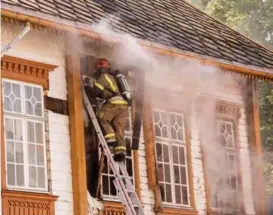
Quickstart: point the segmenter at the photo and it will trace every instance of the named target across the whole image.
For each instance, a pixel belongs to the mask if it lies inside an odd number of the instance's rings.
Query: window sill
[[[11,192],[24,193],[28,193],[34,195],[32,194],[37,194],[50,195],[50,192],[47,190],[43,190],[25,189],[20,187],[16,188],[18,187],[13,187],[7,186],[6,190],[4,191],[7,192]]]
[[[177,214],[182,215],[197,215],[198,213],[199,212],[195,210],[190,208],[189,209],[181,208],[171,208],[163,207],[163,208],[156,210],[156,215],[179,215]]]
[[[17,215],[18,213],[16,212],[21,211],[25,214],[44,214],[53,215],[55,212],[55,201],[56,201],[58,197],[50,194],[34,193],[18,191],[6,190],[2,190],[3,213],[4,214]]]

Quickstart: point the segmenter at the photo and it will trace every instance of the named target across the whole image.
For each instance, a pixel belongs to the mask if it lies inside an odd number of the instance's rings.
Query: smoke
[[[215,206],[224,210],[232,205],[236,198],[233,192],[229,195],[231,180],[228,175],[227,166],[226,150],[223,146],[219,144],[219,139],[217,134],[216,111],[216,104],[218,99],[222,96],[226,94],[226,88],[236,85],[237,81],[234,75],[230,75],[219,71],[219,69],[215,67],[201,64],[199,61],[195,60],[179,58],[174,58],[170,56],[163,56],[148,51],[141,46],[136,38],[127,33],[123,33],[113,30],[112,26],[116,26],[118,23],[122,25],[122,21],[117,17],[111,16],[92,26],[92,30],[100,34],[104,38],[118,39],[120,42],[116,44],[110,49],[105,50],[101,49],[100,57],[105,57],[114,62],[116,67],[121,68],[137,68],[145,73],[146,83],[146,95],[148,95],[153,107],[172,111],[185,113],[185,117],[191,121],[191,128],[195,127],[195,131],[191,131],[192,135],[192,139],[200,140],[202,146],[206,156],[208,171],[215,174],[210,179],[210,188],[213,193],[217,192],[217,201]],[[192,154],[193,159],[200,159],[198,155]],[[235,127],[231,126],[232,131],[235,132]]]

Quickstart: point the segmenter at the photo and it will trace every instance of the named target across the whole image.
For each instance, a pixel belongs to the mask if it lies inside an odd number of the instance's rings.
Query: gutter
[[[95,32],[91,28],[89,23],[89,25],[72,21],[35,11],[24,8],[24,9],[17,6],[13,6],[3,3],[2,3],[1,15],[3,16],[23,21],[25,22],[28,21],[34,24],[40,25],[46,27],[69,32],[73,33],[77,33],[83,36],[96,40],[113,43],[123,43],[119,38],[110,37],[106,37]],[[240,73],[250,78],[256,78],[269,80],[273,80],[273,69],[270,69],[242,64],[219,59],[207,56],[205,56],[186,51],[183,51],[179,49],[170,47],[157,43],[146,41],[148,40],[137,39],[138,43],[145,49],[149,51],[168,56],[181,58],[194,59],[200,61],[202,64],[215,66],[221,69],[235,72]]]

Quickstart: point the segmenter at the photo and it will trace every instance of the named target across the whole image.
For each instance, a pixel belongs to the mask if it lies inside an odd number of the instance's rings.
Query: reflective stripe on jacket
[[[114,76],[110,74],[102,73],[98,78],[95,83],[94,86],[95,87],[102,91],[102,98],[106,100],[107,100],[108,103],[120,105],[128,105],[127,101],[121,96]]]

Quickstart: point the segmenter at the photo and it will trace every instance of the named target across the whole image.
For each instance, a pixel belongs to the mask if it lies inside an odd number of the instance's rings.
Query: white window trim
[[[2,88],[3,86],[3,82],[6,82],[4,81],[11,83],[20,84],[18,85],[23,86],[27,85],[28,86],[40,88],[42,93],[41,96],[42,96],[41,100],[42,108],[41,106],[42,114],[43,115],[39,116],[33,115],[25,113],[18,113],[11,111],[5,111],[3,106],[3,111],[4,115],[5,113],[17,116],[21,116],[25,118],[36,119],[34,120],[40,119],[44,121],[45,121],[44,110],[44,102],[43,100],[44,96],[43,87],[40,85],[29,83],[21,81],[18,81],[10,79],[2,79]],[[21,93],[22,97],[21,98],[22,101],[25,101],[25,90],[22,86],[23,90]],[[26,108],[25,102],[22,102],[22,109],[25,110]],[[3,95],[3,92],[2,93]]]
[[[220,123],[229,124],[231,125],[232,130],[233,147],[233,148],[228,147],[223,147],[225,151],[225,156],[228,156],[228,166],[230,165],[229,160],[229,154],[234,155],[235,161],[235,167],[234,171],[229,171],[228,169],[227,173],[229,178],[229,186],[231,186],[230,177],[230,173],[236,173],[236,179],[237,177],[236,184],[237,189],[235,190],[231,190],[228,192],[235,192],[237,193],[238,203],[239,208],[221,208],[219,209],[225,210],[222,212],[229,214],[236,212],[238,212],[237,213],[241,211],[240,198],[239,182],[238,169],[238,165],[237,161],[238,157],[236,145],[236,136],[235,138],[236,133],[234,133],[234,123],[230,120],[219,119],[217,120],[216,121],[217,125],[216,130],[217,131],[217,135],[219,135],[219,130],[218,126],[220,126]],[[219,208],[210,206],[212,210],[216,212]],[[213,195],[210,195],[210,199],[212,196]]]
[[[18,81],[10,79],[2,79],[2,88],[4,82],[14,83],[19,84],[21,89],[23,89],[21,93],[22,109],[22,113],[18,113],[11,111],[5,111],[3,105],[3,117],[4,129],[5,127],[5,120],[6,118],[22,120],[22,124],[23,128],[22,127],[23,137],[23,148],[24,154],[23,152],[24,162],[24,177],[25,187],[19,186],[8,185],[8,179],[7,168],[8,162],[7,162],[6,139],[6,135],[4,131],[5,157],[5,162],[6,174],[5,174],[7,189],[11,190],[22,191],[37,193],[37,192],[42,193],[49,193],[48,184],[48,169],[46,148],[45,133],[45,129],[44,106],[44,100],[43,102],[44,94],[42,85],[31,84],[22,81]],[[28,163],[28,145],[26,140],[27,136],[27,127],[26,125],[28,121],[33,122],[38,122],[42,124],[42,128],[43,136],[42,140],[43,142],[44,163],[45,173],[45,189],[39,188],[35,188],[29,187],[29,174],[28,167],[30,166]],[[42,116],[38,116],[26,114],[25,109],[25,93],[24,86],[28,86],[40,88],[41,92]],[[2,89],[2,99],[4,92]],[[3,102],[4,105],[4,101]]]
[[[156,143],[167,145],[169,149],[169,158],[170,162],[168,163],[170,166],[171,185],[172,195],[172,203],[168,202],[166,202],[162,200],[163,205],[174,208],[191,208],[190,197],[190,187],[189,183],[188,164],[188,155],[187,151],[186,134],[185,128],[184,115],[181,113],[169,111],[158,109],[153,109],[153,131],[155,135],[155,124],[154,113],[156,112],[160,112],[164,113],[177,115],[182,117],[183,129],[182,128],[183,134],[183,141],[179,141],[171,139],[169,120],[168,121],[167,133],[169,138],[159,137],[155,136],[155,146],[156,148]],[[175,190],[175,185],[176,185],[173,175],[174,177],[174,166],[172,154],[172,147],[173,145],[183,147],[184,149],[185,161],[185,165],[178,165],[181,166],[185,166],[187,188],[187,192],[188,204],[186,205],[182,203],[183,204],[178,204],[176,203]],[[157,154],[156,149],[155,147],[156,166],[158,163],[166,163],[157,160]],[[181,202],[183,202],[182,195],[182,191],[181,194]],[[185,186],[186,185],[178,184],[181,186]],[[164,153],[163,150],[162,148],[162,153]]]

